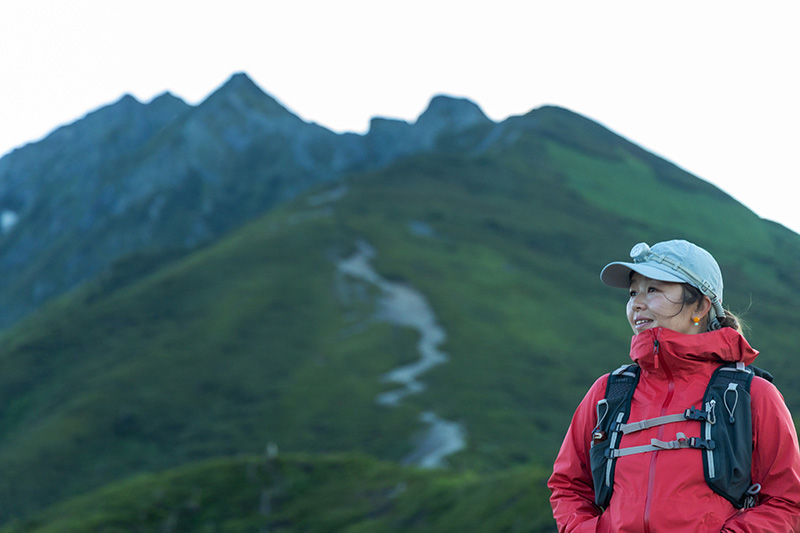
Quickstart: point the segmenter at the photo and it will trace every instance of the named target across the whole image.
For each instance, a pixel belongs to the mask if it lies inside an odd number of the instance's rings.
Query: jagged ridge
[[[432,149],[439,134],[455,134],[488,120],[473,103],[438,96],[414,126],[378,128],[364,136],[336,134],[320,126],[304,122],[259,88],[245,73],[238,73],[195,108],[167,92],[145,105],[128,95],[72,124],[58,129],[40,142],[23,147],[0,159],[0,211],[8,222],[0,244],[0,269],[9,274],[0,281],[0,326],[10,324],[54,296],[100,273],[117,259],[144,249],[191,247],[212,240],[253,217],[319,183],[337,179],[348,171],[376,169],[402,157]]]

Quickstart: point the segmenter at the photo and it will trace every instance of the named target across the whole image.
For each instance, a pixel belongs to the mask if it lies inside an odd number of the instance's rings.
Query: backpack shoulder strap
[[[606,387],[606,396],[597,403],[597,423],[592,433],[590,458],[596,504],[601,507],[606,507],[610,500],[613,488],[614,470],[616,459],[611,452],[620,445],[621,433],[619,427],[627,421],[630,414],[631,399],[639,379],[639,366],[635,364],[628,364],[620,367],[609,375]]]
[[[741,363],[729,363],[720,366],[711,377],[703,400],[707,410],[714,413],[713,420],[701,421],[701,432],[704,438],[714,442],[713,448],[703,450],[703,459],[704,475],[710,488],[727,499],[737,508],[744,508],[748,490],[751,486],[752,428],[750,387],[755,371]]]

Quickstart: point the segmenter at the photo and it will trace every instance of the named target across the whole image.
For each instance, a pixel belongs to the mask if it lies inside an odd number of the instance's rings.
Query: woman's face
[[[631,278],[630,295],[627,305],[627,317],[634,333],[638,334],[645,330],[657,327],[662,327],[686,334],[693,334],[703,332],[705,328],[695,326],[692,318],[698,314],[697,306],[683,305],[684,293],[682,284],[659,281],[646,277],[634,272]]]

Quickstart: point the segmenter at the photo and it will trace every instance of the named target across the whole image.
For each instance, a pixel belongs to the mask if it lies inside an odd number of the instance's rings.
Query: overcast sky
[[[585,115],[724,190],[762,216],[800,231],[800,216],[794,186],[800,176],[799,146],[800,106],[798,5],[795,1],[641,0],[474,1],[466,0],[306,0],[266,1],[140,0],[134,3],[108,0],[29,0],[1,2],[0,14],[0,156],[129,93],[145,103],[167,90],[191,104],[197,104],[237,71],[247,72],[262,88],[302,118],[336,131],[366,132],[370,117],[381,116],[415,121],[435,94],[462,96],[474,101],[496,122],[550,103]]]

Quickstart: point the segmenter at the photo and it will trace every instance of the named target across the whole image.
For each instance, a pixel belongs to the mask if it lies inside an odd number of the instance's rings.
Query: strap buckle
[[[693,448],[709,450],[715,449],[715,442],[711,439],[704,439],[696,437],[689,438],[689,446]]]
[[[704,410],[697,409],[693,406],[690,408],[685,410],[684,417],[689,420],[704,421],[708,421],[708,412]]]

